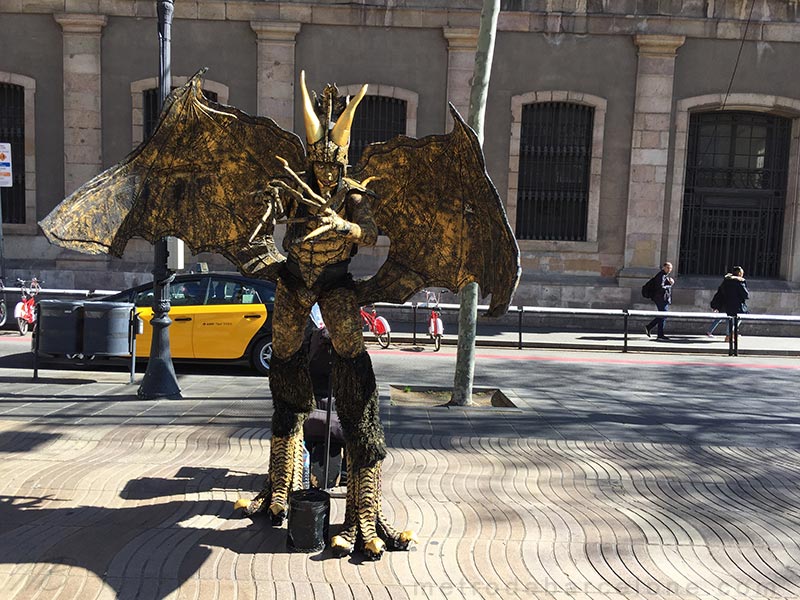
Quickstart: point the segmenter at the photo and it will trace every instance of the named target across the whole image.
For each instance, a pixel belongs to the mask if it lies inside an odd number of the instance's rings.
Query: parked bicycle
[[[443,323],[441,317],[440,301],[442,291],[437,292],[429,290],[422,290],[426,297],[426,307],[431,309],[428,319],[428,334],[433,341],[434,345],[434,351],[439,351],[444,333]]]
[[[14,315],[17,320],[18,328],[21,335],[25,335],[30,330],[32,330],[36,320],[35,298],[39,293],[41,289],[41,282],[35,276],[29,282],[21,279],[16,279],[21,291],[22,299],[15,305]]]
[[[388,348],[391,342],[390,327],[387,320],[383,316],[378,316],[374,305],[372,305],[370,312],[363,307],[360,308],[360,312],[364,325],[368,327],[369,331],[375,335],[381,348]]]
[[[7,311],[5,293],[5,288],[4,283],[2,279],[0,279],[0,329],[6,324],[7,318]]]

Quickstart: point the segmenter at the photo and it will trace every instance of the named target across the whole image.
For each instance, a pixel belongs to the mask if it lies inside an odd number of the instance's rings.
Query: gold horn
[[[325,133],[318,117],[315,112],[310,98],[308,92],[305,81],[305,73],[302,69],[300,79],[306,134],[306,139],[309,144],[313,144],[322,139]]]
[[[345,147],[349,144],[351,128],[356,108],[366,93],[368,86],[365,84],[358,93],[349,103],[336,122],[330,134],[330,138],[338,147]]]

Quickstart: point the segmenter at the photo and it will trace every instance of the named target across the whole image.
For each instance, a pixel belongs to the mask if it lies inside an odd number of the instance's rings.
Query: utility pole
[[[169,317],[170,303],[170,284],[175,274],[167,266],[168,253],[167,240],[163,238],[154,244],[154,267],[152,272],[154,277],[153,316],[151,323],[153,332],[149,359],[146,370],[137,394],[140,399],[173,398],[180,398],[181,394],[171,357],[168,326],[172,323]],[[173,0],[158,0],[157,7],[159,43],[159,112],[163,107],[164,103],[170,92],[171,74],[171,28],[174,9]]]
[[[500,0],[484,0],[481,16],[467,122],[475,132],[482,146],[483,140],[484,120],[497,26],[500,9]],[[459,329],[456,364],[453,389],[450,404],[463,406],[473,404],[472,393],[474,374],[476,329],[477,323],[478,284],[473,282],[464,287],[460,292]]]

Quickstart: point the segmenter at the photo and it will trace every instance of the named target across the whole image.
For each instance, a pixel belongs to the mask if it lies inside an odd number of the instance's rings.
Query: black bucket
[[[290,551],[309,553],[324,550],[329,530],[330,508],[330,496],[327,492],[317,489],[304,489],[290,493],[289,502],[287,546]]]

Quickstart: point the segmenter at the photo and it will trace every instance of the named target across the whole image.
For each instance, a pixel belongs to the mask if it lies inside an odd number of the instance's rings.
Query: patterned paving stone
[[[387,512],[400,525],[417,529],[421,542],[412,552],[390,553],[377,563],[319,555],[289,554],[285,547],[285,531],[235,516],[230,502],[242,491],[253,488],[261,473],[253,469],[270,446],[267,428],[183,425],[92,427],[54,423],[44,431],[40,419],[27,422],[0,420],[0,557],[0,584],[6,598],[23,599],[54,589],[58,598],[251,598],[690,598],[800,598],[800,453],[790,449],[524,438],[389,434],[384,489]],[[333,520],[342,518],[342,499],[335,499]]]
[[[399,526],[416,529],[421,542],[411,552],[389,553],[379,562],[286,552],[286,531],[233,515],[232,503],[239,495],[261,487],[269,445],[269,413],[263,380],[242,381],[236,377],[181,377],[188,396],[180,401],[139,401],[121,373],[92,374],[90,383],[76,373],[50,371],[38,387],[0,367],[0,599],[207,598],[436,599],[745,599],[800,598],[800,443],[800,419],[791,376],[766,374],[763,382],[741,372],[679,369],[673,394],[651,395],[640,381],[621,372],[606,374],[607,388],[599,391],[593,381],[605,374],[595,365],[582,366],[592,377],[575,377],[561,365],[547,364],[529,387],[512,391],[520,410],[495,412],[382,406],[390,454],[384,465],[385,514]],[[742,392],[742,399],[727,396],[714,386],[723,375]],[[331,522],[343,520],[343,498],[333,499]],[[776,391],[769,401],[757,392],[765,385]],[[559,393],[565,379],[571,382],[569,395]],[[529,380],[521,370],[511,378]]]

